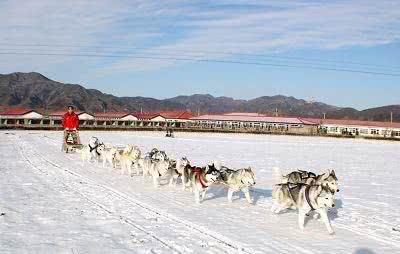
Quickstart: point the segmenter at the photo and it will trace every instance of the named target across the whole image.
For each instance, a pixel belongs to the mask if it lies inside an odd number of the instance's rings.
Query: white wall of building
[[[94,116],[91,115],[87,113],[82,113],[78,115],[78,118],[81,120],[93,120],[95,119]]]
[[[126,116],[125,116],[119,119],[119,120],[126,121],[134,121],[138,120],[138,118],[132,115],[128,115]]]

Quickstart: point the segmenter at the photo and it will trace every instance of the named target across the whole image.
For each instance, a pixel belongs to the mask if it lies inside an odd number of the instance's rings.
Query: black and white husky
[[[253,204],[250,196],[249,188],[256,184],[255,179],[255,175],[253,171],[250,167],[246,168],[243,168],[235,170],[222,166],[220,171],[221,175],[221,180],[219,181],[228,187],[228,201],[232,203],[232,197],[235,192],[242,191],[245,195],[246,199],[248,203]]]
[[[301,170],[294,171],[284,176],[279,168],[274,168],[274,173],[275,177],[279,183],[298,183],[309,184],[320,185],[328,189],[333,193],[339,192],[338,179],[334,170],[325,173],[320,175],[316,175],[315,173]]]
[[[96,137],[91,137],[88,144],[83,146],[82,149],[76,151],[81,155],[82,164],[84,164],[86,162],[90,162],[94,159],[98,161],[100,155],[99,150],[103,149],[101,148],[99,148],[100,142],[98,138]]]
[[[335,207],[335,195],[328,189],[320,185],[295,184],[288,183],[284,184],[279,184],[275,185],[272,192],[273,204],[270,210],[275,213],[279,213],[287,209],[298,209],[298,225],[303,231],[304,227],[305,217],[309,212],[314,211],[319,214],[327,229],[330,234],[334,234],[327,212],[327,208]]]
[[[186,157],[187,156],[183,156],[179,161],[175,162],[175,164],[172,163],[171,166],[171,178],[173,182],[171,183],[175,186],[177,182],[177,179],[181,178],[182,188],[182,190],[185,190],[187,186],[188,182],[188,178],[189,170],[191,169],[190,162]]]
[[[221,174],[219,170],[215,168],[214,164],[203,167],[196,167],[192,166],[186,167],[187,173],[188,183],[191,189],[195,195],[195,201],[198,205],[203,200],[209,187],[215,183],[220,180]]]

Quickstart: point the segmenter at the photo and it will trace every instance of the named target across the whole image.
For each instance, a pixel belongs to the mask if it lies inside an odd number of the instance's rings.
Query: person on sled
[[[63,114],[62,121],[62,125],[64,132],[64,136],[63,148],[64,152],[66,149],[66,145],[68,141],[68,137],[69,133],[74,140],[73,143],[76,144],[81,144],[80,139],[78,134],[79,120],[78,116],[74,111],[74,107],[70,104],[67,108],[67,112]]]

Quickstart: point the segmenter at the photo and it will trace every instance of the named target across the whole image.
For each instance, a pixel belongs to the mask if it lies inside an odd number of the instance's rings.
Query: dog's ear
[[[331,175],[336,177],[335,171],[333,169],[330,174],[331,174]]]
[[[326,179],[330,176],[330,172],[326,172],[322,175],[324,176],[321,178],[325,180]]]

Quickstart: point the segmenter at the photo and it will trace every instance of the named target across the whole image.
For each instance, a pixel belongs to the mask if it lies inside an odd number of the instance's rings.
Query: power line
[[[374,72],[387,72],[400,71],[400,69],[398,70],[388,69],[384,68],[380,68],[364,67],[364,69],[368,69]],[[40,51],[62,52],[63,53],[76,53],[76,51],[68,51],[61,49],[56,49],[50,48],[52,49],[34,49],[35,52]],[[116,54],[123,54],[127,56],[134,54],[143,54],[144,52],[137,53],[133,53],[128,51],[122,52],[121,51],[115,52],[106,52],[102,51],[101,53],[106,53],[115,55]],[[151,55],[165,56],[170,57],[175,57],[176,55],[169,53],[155,53],[151,51],[145,50],[146,53],[151,53]],[[323,67],[332,68],[332,65],[326,64],[325,63],[321,64],[322,63],[316,64],[318,63],[300,61],[300,63],[304,63],[314,65],[312,66],[318,65],[318,67]],[[197,55],[192,53],[190,54],[181,54],[180,57],[191,58],[200,58],[205,56],[203,55]],[[22,48],[2,48],[0,43],[0,51],[20,51]],[[239,61],[258,61],[261,59],[255,58],[240,58],[234,57]],[[84,50],[79,49],[79,53],[99,53],[99,51],[94,49]],[[292,62],[287,60],[283,60],[283,63],[292,64]],[[277,62],[281,63],[282,61],[278,59]],[[293,64],[299,64],[298,62]],[[31,50],[30,48],[26,50]]]
[[[399,77],[400,74],[395,73],[391,73],[359,70],[342,68],[333,68],[313,66],[302,66],[285,64],[281,64],[262,62],[253,62],[237,61],[229,60],[207,59],[202,59],[179,57],[158,57],[138,55],[128,55],[106,54],[92,54],[70,53],[43,53],[21,52],[0,52],[0,55],[24,55],[47,56],[60,56],[83,57],[87,57],[110,58],[133,58],[142,59],[165,60],[183,61],[202,62],[227,63],[234,64],[252,65],[261,66],[284,67],[290,68],[305,69],[325,70],[329,71],[344,72],[356,73],[376,75],[393,76]]]
[[[130,49],[143,50],[147,52],[162,51],[185,53],[208,54],[219,54],[229,56],[259,57],[262,58],[275,59],[292,60],[301,61],[304,63],[309,63],[313,64],[320,63],[331,63],[357,65],[361,66],[368,67],[378,68],[384,70],[389,69],[392,71],[398,71],[400,68],[400,66],[393,66],[376,64],[356,62],[343,60],[337,60],[309,58],[296,57],[284,56],[276,56],[263,54],[240,53],[225,51],[201,51],[185,50],[161,48],[151,48],[131,46],[130,47],[114,46],[83,45],[50,44],[22,44],[0,43],[0,45],[6,46],[27,47],[48,47],[52,48],[56,47],[73,48],[83,48],[106,49],[119,49],[126,50]]]

